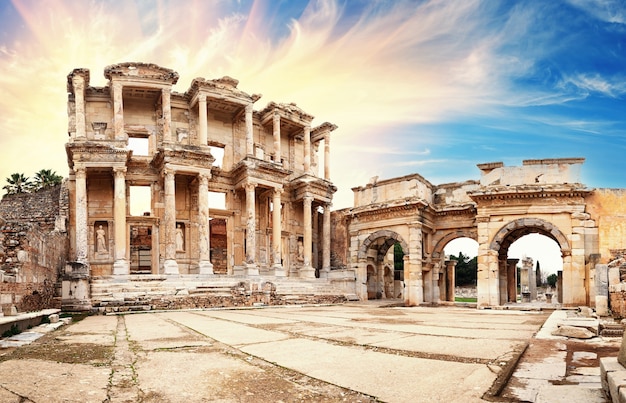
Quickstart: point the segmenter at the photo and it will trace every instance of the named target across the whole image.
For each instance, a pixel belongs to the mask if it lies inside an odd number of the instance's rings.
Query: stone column
[[[517,264],[519,261],[519,259],[507,259],[507,301],[513,303],[517,302]]]
[[[422,227],[420,223],[409,225],[409,253],[404,256],[405,286],[405,291],[404,295],[406,306],[418,306],[424,302],[424,284],[422,262]]]
[[[176,229],[175,184],[175,171],[167,168],[164,173],[165,175],[164,182],[164,201],[165,207],[163,223],[165,238],[165,251],[164,274],[173,275],[179,274],[179,269],[176,260]]]
[[[330,274],[331,266],[331,254],[330,250],[331,238],[331,213],[330,208],[331,204],[327,203],[324,207],[323,219],[322,232],[323,236],[322,243],[322,271],[320,277],[324,278],[328,278]]]
[[[253,127],[253,104],[248,104],[245,108],[245,115],[246,137],[246,155],[250,156],[254,155]]]
[[[313,196],[304,196],[303,201],[303,224],[304,228],[303,247],[303,266],[301,270],[301,277],[306,277],[311,278],[315,277],[315,272],[311,265],[312,255],[312,206]]]
[[[438,304],[441,300],[441,291],[439,286],[440,268],[438,264],[436,264],[431,268],[432,276],[432,301],[434,304]]]
[[[282,234],[281,211],[281,197],[282,189],[275,188],[273,194],[273,202],[272,223],[273,227],[272,238],[272,244],[273,266],[276,277],[277,276],[285,277],[286,273],[282,264]]]
[[[166,144],[172,142],[171,131],[171,93],[169,88],[162,88],[162,105],[163,121],[162,125],[163,133],[163,140]]]
[[[123,91],[123,85],[117,82],[112,84],[113,100],[113,121],[115,137],[116,140],[126,140],[126,136],[124,128],[124,122],[123,99],[122,93]]]
[[[113,169],[114,175],[114,212],[113,216],[114,220],[115,261],[113,267],[113,275],[125,275],[129,274],[129,264],[126,258],[126,247],[127,243],[126,234],[126,183],[125,179],[126,167],[116,167]]]
[[[305,126],[303,130],[304,132],[304,170],[306,174],[311,173],[311,145],[310,126]]]
[[[248,275],[258,275],[258,268],[256,264],[256,226],[255,203],[255,184],[251,183],[247,183],[245,186],[246,196],[246,214],[247,218],[246,229],[246,264],[247,268],[246,270]]]
[[[330,134],[326,134],[324,138],[324,179],[329,180],[330,180]]]
[[[199,140],[200,145],[207,145],[208,141],[208,133],[207,112],[207,108],[206,95],[199,95],[198,100],[199,122]]]
[[[80,263],[87,264],[88,248],[88,215],[86,181],[86,172],[84,167],[75,167],[75,183],[76,187],[75,191],[76,227],[76,261]]]
[[[456,288],[455,279],[455,269],[457,262],[456,260],[450,260],[445,262],[446,266],[446,281],[447,279],[446,288],[446,300],[453,302],[455,301],[455,286]]]
[[[281,140],[280,121],[280,117],[279,113],[275,112],[273,116],[273,135],[275,163],[282,165],[281,154]]]
[[[80,75],[74,75],[72,78],[72,84],[74,89],[75,101],[75,137],[80,138],[85,138],[86,136],[85,104],[85,97],[84,99],[85,91],[85,81],[84,76]]]
[[[206,275],[213,274],[213,266],[210,260],[210,232],[209,209],[208,184],[209,176],[211,174],[199,174],[198,200],[199,216],[198,215],[199,225],[199,273],[202,275]]]

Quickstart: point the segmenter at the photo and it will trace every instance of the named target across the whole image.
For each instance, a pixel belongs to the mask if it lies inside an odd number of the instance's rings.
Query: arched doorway
[[[538,234],[546,236],[556,242],[564,259],[572,255],[570,245],[565,236],[556,226],[549,222],[544,220],[533,218],[525,218],[513,221],[500,229],[496,234],[490,244],[489,249],[497,255],[497,289],[499,305],[517,301],[517,267],[518,259],[508,259],[508,252],[512,244],[524,236],[531,234]]]
[[[364,240],[359,251],[359,259],[360,265],[363,269],[362,282],[365,286],[367,299],[404,299],[404,261],[407,255],[408,247],[406,243],[399,234],[388,230],[383,230],[374,233]]]
[[[517,296],[517,301],[528,301],[552,302],[552,296],[560,299],[556,284],[556,280],[563,267],[563,260],[560,247],[552,238],[538,233],[531,233],[520,238],[510,245],[507,254],[509,264],[517,262],[516,274],[518,274],[516,295],[508,294],[509,302],[516,302],[513,297]],[[546,294],[550,295],[549,299]]]
[[[478,242],[474,239],[464,236],[452,240],[444,246],[445,265],[453,270],[450,274],[448,269],[444,272],[447,276],[452,277],[448,287],[452,288],[447,293],[453,293],[452,299],[449,297],[445,299],[449,301],[472,302],[477,302],[477,268]]]

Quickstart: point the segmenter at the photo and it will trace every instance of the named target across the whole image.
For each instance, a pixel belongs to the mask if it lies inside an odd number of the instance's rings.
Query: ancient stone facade
[[[150,64],[124,63],[106,67],[104,74],[108,81],[104,88],[90,87],[90,71],[77,68],[68,75],[68,111],[70,139],[66,146],[70,171],[69,182],[70,203],[69,226],[71,267],[64,282],[64,303],[75,308],[88,308],[91,303],[89,279],[136,280],[135,275],[204,278],[208,276],[265,276],[307,279],[330,278],[330,208],[335,187],[330,180],[330,134],[337,127],[329,123],[312,126],[313,117],[293,104],[270,103],[260,110],[253,110],[260,95],[250,95],[237,88],[237,80],[227,77],[214,80],[195,78],[185,93],[171,91],[179,77],[175,71]],[[148,202],[139,214],[132,212],[134,191],[144,189]],[[209,203],[215,195],[224,201],[216,206]],[[324,167],[318,166],[320,152],[324,153]]]
[[[626,227],[625,190],[588,189],[580,180],[580,172],[584,159],[525,160],[521,167],[506,167],[501,163],[480,164],[481,180],[435,186],[417,174],[383,181],[374,180],[365,186],[354,188],[355,207],[335,212],[334,222],[345,220],[345,231],[333,240],[333,252],[339,256],[348,251],[348,266],[357,272],[357,295],[363,299],[372,298],[372,288],[388,289],[387,273],[390,263],[392,246],[399,243],[404,254],[404,270],[401,274],[404,301],[409,305],[454,301],[454,262],[447,262],[443,253],[446,244],[456,238],[467,237],[478,241],[478,307],[503,305],[517,301],[516,260],[506,258],[511,244],[526,234],[538,233],[553,239],[560,247],[563,259],[562,292],[558,300],[567,306],[596,305],[596,264],[605,264],[612,260],[616,250],[624,250],[626,237],[622,236]]]

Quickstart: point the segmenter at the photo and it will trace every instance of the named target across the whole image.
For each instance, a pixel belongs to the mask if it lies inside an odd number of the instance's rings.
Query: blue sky
[[[582,178],[588,187],[626,188],[623,161],[626,151],[626,4],[618,0],[584,0],[316,1],[204,1],[200,0],[140,1],[0,0],[0,181],[16,171],[31,176],[43,167],[68,175],[64,146],[67,139],[66,76],[74,67],[90,68],[92,85],[103,86],[105,65],[129,61],[151,62],[178,71],[181,77],[175,91],[185,92],[194,77],[217,78],[228,75],[239,80],[242,91],[264,94],[255,109],[261,109],[269,102],[294,102],[315,117],[314,125],[329,121],[339,126],[331,139],[331,178],[339,188],[333,207],[342,208],[352,206],[352,187],[364,185],[373,177],[388,178],[418,172],[434,185],[480,178],[477,163],[501,161],[508,165],[520,165],[523,159],[585,157]],[[559,268],[558,250],[550,252],[555,264],[540,258],[543,267]],[[537,244],[530,243],[525,250],[537,250]]]

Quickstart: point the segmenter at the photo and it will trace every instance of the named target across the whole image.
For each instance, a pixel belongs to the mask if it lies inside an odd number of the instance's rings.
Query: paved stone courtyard
[[[559,395],[558,386],[566,385],[568,401],[603,401],[598,375],[578,388],[574,379],[554,383],[555,369],[568,367],[570,371],[578,358],[592,367],[578,372],[594,376],[597,356],[568,353],[567,341],[556,339],[540,341],[533,339],[550,313],[458,308],[398,307],[392,308],[360,303],[351,305],[291,307],[237,310],[177,311],[116,316],[91,316],[50,333],[29,345],[14,349],[0,350],[0,402],[264,402],[323,401],[450,402],[542,400]],[[504,387],[505,374],[530,342],[529,348],[518,366],[522,371],[511,378],[516,384]],[[604,353],[617,352],[621,340],[617,338]],[[533,356],[533,345],[546,349],[539,358]],[[556,361],[549,347],[557,345]],[[549,363],[541,362],[541,357],[549,357]],[[493,397],[503,389],[502,397]]]

